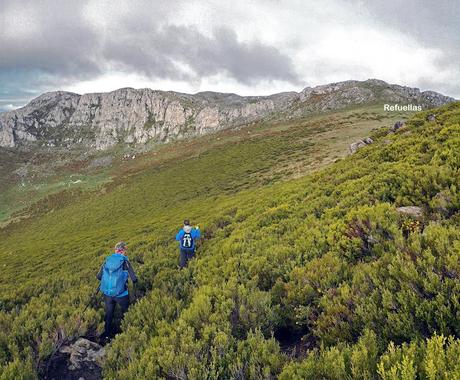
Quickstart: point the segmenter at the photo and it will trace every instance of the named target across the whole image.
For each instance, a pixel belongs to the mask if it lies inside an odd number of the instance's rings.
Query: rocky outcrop
[[[359,140],[358,141],[351,144],[350,143],[349,150],[352,155],[354,153],[359,149],[373,143],[373,141],[370,137],[366,137],[365,139]]]
[[[68,368],[70,371],[82,369],[84,367],[91,369],[98,367],[102,367],[104,362],[105,356],[105,349],[97,343],[91,341],[84,338],[79,338],[77,341],[70,345],[62,346],[59,351],[60,353],[69,355],[69,361]]]
[[[397,121],[394,125],[389,128],[390,130],[390,132],[395,132],[406,125],[405,124],[403,121]]]
[[[436,120],[436,114],[431,114],[427,116],[426,120],[430,122],[435,122]]]
[[[48,359],[40,378],[52,380],[70,379],[81,380],[98,380],[102,379],[102,369],[105,359],[105,348],[96,343],[84,338],[78,338],[77,340],[62,346]]]
[[[395,210],[401,214],[403,214],[412,217],[416,219],[421,218],[423,215],[423,210],[421,207],[415,206],[402,206],[404,207],[399,207]]]
[[[299,93],[299,99],[302,104],[296,113],[303,114],[310,112],[321,112],[346,108],[346,106],[373,103],[394,103],[420,105],[424,108],[430,108],[437,107],[455,100],[454,99],[432,91],[426,91],[422,92],[417,88],[413,88],[391,84],[376,79],[372,79],[364,81],[346,81],[312,88],[308,87]]]
[[[65,126],[68,125],[71,117],[77,108],[80,99],[80,95],[67,92],[59,92],[46,93],[33,100],[26,106],[17,110],[3,113],[0,113],[0,146],[9,147],[14,147],[25,143],[38,141],[50,145],[56,145],[57,141],[66,138],[66,135],[77,134],[78,131],[71,129],[66,130]]]
[[[223,102],[213,101],[202,95],[195,96],[147,89],[138,90],[127,88],[108,93],[86,94],[81,96],[77,94],[62,92],[46,93],[19,110],[0,114],[0,146],[11,147],[36,142],[46,146],[58,146],[71,147],[77,145],[102,150],[120,143],[131,144],[142,144],[150,140],[164,142],[172,139],[202,134],[250,122],[265,117],[276,109],[277,102],[269,97],[253,98],[242,98],[238,103],[227,105]]]
[[[14,111],[0,113],[0,146],[7,147],[27,146],[33,144],[50,147],[83,147],[87,149],[103,150],[120,143],[125,144],[143,144],[149,141],[162,142],[209,133],[226,128],[231,128],[267,118],[289,118],[301,116],[308,113],[321,112],[338,109],[353,105],[383,101],[396,101],[413,102],[428,107],[437,106],[455,100],[430,91],[422,93],[417,89],[388,84],[377,80],[361,81],[348,81],[305,89],[299,93],[293,92],[281,93],[269,96],[260,96],[243,97],[233,94],[204,92],[193,95],[144,89],[123,88],[109,93],[97,93],[81,95],[60,91],[43,94],[24,107]]]

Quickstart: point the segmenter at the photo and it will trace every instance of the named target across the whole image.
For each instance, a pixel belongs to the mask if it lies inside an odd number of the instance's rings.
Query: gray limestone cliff
[[[425,108],[437,107],[455,99],[430,91],[422,92],[418,89],[389,84],[378,80],[348,81],[305,89],[299,93],[293,92],[281,93],[268,96],[258,96],[244,97],[233,94],[209,92],[198,93],[193,95],[171,92],[126,88],[107,93],[94,93],[81,95],[61,91],[46,93],[33,100],[23,108],[12,111],[0,113],[0,147],[11,147],[37,145],[51,147],[55,146],[72,148],[77,146],[98,150],[103,150],[118,144],[143,144],[149,141],[162,142],[210,133],[226,128],[236,127],[259,120],[277,117],[299,117],[305,114],[339,109],[354,105],[383,102],[420,104]]]

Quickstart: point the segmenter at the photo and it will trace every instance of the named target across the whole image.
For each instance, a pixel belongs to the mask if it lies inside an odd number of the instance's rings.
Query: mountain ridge
[[[104,150],[121,143],[139,145],[150,141],[163,142],[201,135],[228,128],[233,128],[265,119],[278,118],[292,119],[314,113],[320,113],[368,103],[399,102],[413,103],[426,108],[437,107],[456,100],[433,91],[424,91],[414,88],[391,84],[375,79],[363,81],[352,80],[305,88],[299,92],[284,92],[263,96],[241,96],[236,94],[207,91],[190,94],[169,91],[153,90],[148,88],[138,89],[127,87],[104,93],[77,94],[65,91],[47,92],[34,99],[25,106],[16,110],[0,113],[0,147],[16,148],[33,145],[71,148],[80,147],[93,150]]]

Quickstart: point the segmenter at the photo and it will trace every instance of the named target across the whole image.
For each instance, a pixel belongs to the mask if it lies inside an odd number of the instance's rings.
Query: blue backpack
[[[194,240],[192,236],[191,232],[187,233],[184,232],[184,234],[181,239],[180,242],[180,248],[184,250],[194,250]]]
[[[107,257],[103,267],[103,271],[101,280],[100,289],[102,293],[108,296],[118,296],[126,290],[126,284],[128,277],[128,273],[123,268],[124,264],[127,259],[126,257],[120,254],[114,254],[108,257]]]

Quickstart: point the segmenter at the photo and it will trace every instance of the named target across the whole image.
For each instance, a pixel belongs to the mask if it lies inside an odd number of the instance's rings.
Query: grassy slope
[[[3,267],[0,294],[2,310],[0,317],[0,365],[21,358],[9,366],[7,371],[24,371],[30,357],[35,358],[34,366],[39,366],[62,336],[81,334],[96,327],[101,320],[101,308],[91,308],[81,317],[81,311],[94,285],[94,273],[115,241],[123,239],[130,242],[132,260],[140,275],[142,287],[147,296],[129,311],[124,326],[125,331],[114,342],[105,373],[114,376],[119,369],[119,376],[161,376],[182,371],[185,365],[199,378],[211,362],[226,374],[245,369],[232,368],[228,363],[237,364],[240,351],[246,352],[248,362],[260,361],[256,369],[278,374],[287,358],[278,351],[274,342],[248,332],[260,329],[267,339],[281,328],[301,334],[312,345],[322,342],[330,346],[340,341],[353,342],[367,326],[361,314],[345,326],[340,315],[347,312],[344,291],[354,286],[354,271],[371,270],[372,262],[386,251],[394,254],[394,249],[382,243],[370,257],[360,258],[359,239],[341,240],[341,236],[354,216],[376,218],[376,238],[386,235],[378,227],[380,223],[394,234],[398,244],[405,244],[390,204],[429,204],[436,193],[452,185],[458,178],[452,177],[455,161],[446,164],[441,155],[443,140],[451,136],[439,134],[442,126],[411,127],[399,134],[378,139],[377,144],[316,174],[287,182],[271,183],[303,174],[306,167],[318,167],[332,155],[323,153],[344,145],[328,133],[336,124],[327,127],[320,119],[319,126],[326,138],[321,149],[311,142],[317,131],[301,126],[254,126],[248,139],[230,131],[221,146],[210,137],[199,141],[214,141],[215,146],[198,145],[199,149],[183,142],[171,152],[165,146],[162,154],[170,154],[171,160],[158,160],[152,152],[130,167],[124,165],[113,185],[98,192],[82,194],[75,202],[60,204],[60,197],[51,198],[43,205],[55,211],[50,213],[37,212],[37,216],[1,230],[2,248],[0,256]],[[177,272],[177,246],[171,239],[184,216],[200,223],[206,233],[199,257],[185,272]],[[395,340],[401,342],[426,333],[414,328],[391,334],[384,321],[378,321],[384,326],[381,341]],[[220,348],[227,354],[213,359],[197,353]],[[320,276],[311,291],[295,281],[314,281],[309,276]],[[353,125],[343,124],[343,135],[355,140]],[[191,159],[177,158],[177,153],[189,149],[196,154]],[[307,300],[316,307],[316,322],[305,308]],[[249,353],[251,344],[265,348],[270,354],[254,351],[255,358]],[[448,321],[441,332],[459,334]],[[450,130],[454,148],[459,130],[458,125]],[[448,172],[434,180],[431,167]],[[176,352],[175,344],[189,347],[190,351]],[[126,356],[127,346],[134,350],[130,358]],[[458,120],[458,107],[451,111]],[[363,122],[363,130],[369,131],[369,125]],[[154,348],[162,347],[164,355]],[[175,356],[171,362],[166,354]]]
[[[278,178],[289,178],[303,175],[307,172],[329,163],[338,157],[342,157],[346,154],[348,144],[368,134],[371,129],[385,125],[392,125],[395,121],[406,117],[411,113],[384,113],[380,107],[372,106],[316,116],[288,122],[271,122],[257,123],[243,129],[226,131],[186,141],[154,146],[150,147],[151,151],[143,154],[131,150],[131,154],[136,154],[136,160],[123,161],[121,157],[126,152],[116,149],[88,156],[84,153],[63,151],[59,153],[41,152],[19,154],[13,150],[0,149],[0,223],[29,216],[27,209],[34,203],[50,195],[65,190],[91,190],[105,184],[125,172],[137,172],[172,161],[196,156],[212,147],[225,146],[229,143],[271,137],[271,142],[276,143],[282,138],[285,145],[276,149],[282,156],[277,164],[262,175],[269,181]],[[112,163],[107,166],[96,167],[91,163],[100,158],[112,159]],[[23,177],[13,172],[22,167],[27,169],[27,175]],[[295,144],[286,150],[286,144]],[[310,149],[304,149],[310,143]]]
[[[31,151],[25,152],[1,148],[0,153],[0,225],[13,220],[18,220],[28,214],[23,212],[33,204],[52,194],[67,190],[91,190],[110,180],[109,172],[106,167],[89,167],[91,161],[83,154],[77,152],[61,151],[52,152],[48,151]]]
[[[281,125],[261,124],[237,131],[226,131],[217,135],[211,135],[191,141],[186,141],[161,146],[154,152],[148,153],[133,161],[115,163],[110,174],[115,175],[114,183],[94,193],[81,194],[68,192],[49,197],[30,208],[25,214],[38,216],[26,219],[23,223],[6,228],[2,231],[13,243],[5,246],[14,250],[5,252],[11,256],[10,263],[19,260],[18,266],[25,261],[24,256],[13,252],[22,252],[21,247],[25,244],[24,253],[31,244],[37,251],[48,250],[56,243],[57,247],[69,246],[81,227],[85,233],[88,226],[95,236],[104,236],[97,229],[100,223],[105,229],[116,228],[120,221],[113,222],[111,215],[128,214],[127,221],[130,229],[134,218],[139,220],[141,215],[145,215],[146,223],[154,222],[158,212],[175,206],[178,202],[189,201],[206,203],[213,196],[232,193],[248,188],[261,186],[307,173],[347,154],[348,143],[366,135],[375,127],[384,125],[385,121],[374,121],[380,119],[377,110],[363,110],[359,109]],[[43,256],[31,251],[28,255],[34,269],[35,260],[42,261]],[[401,115],[391,115],[390,120],[385,120],[388,125]],[[54,255],[50,265],[61,265]],[[175,224],[182,219],[181,215],[170,219]],[[73,195],[82,198],[82,202],[73,202]],[[58,210],[69,203],[70,207]],[[118,239],[116,234],[112,233],[113,239]],[[37,239],[43,242],[43,246],[38,244]],[[181,179],[185,171],[186,179]],[[14,271],[13,280],[18,275]],[[70,228],[67,232],[61,228]],[[16,297],[11,293],[11,300]],[[95,217],[97,221],[88,219]],[[175,215],[175,209],[170,215]]]

